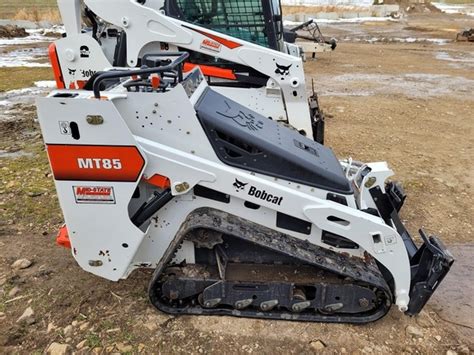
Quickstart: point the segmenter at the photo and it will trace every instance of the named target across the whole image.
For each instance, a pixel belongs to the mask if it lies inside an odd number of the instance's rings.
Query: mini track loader
[[[385,162],[359,163],[338,160],[329,148],[231,98],[208,83],[201,67],[186,68],[190,55],[187,51],[149,51],[140,57],[140,67],[102,69],[77,89],[59,88],[37,102],[39,119],[66,225],[61,229],[58,241],[71,247],[73,257],[84,270],[113,281],[125,278],[138,268],[151,268],[155,271],[149,286],[149,298],[156,308],[171,314],[220,315],[310,321],[363,323],[377,320],[385,315],[393,304],[408,315],[415,315],[422,309],[451,267],[454,259],[438,237],[419,232],[424,244],[417,247],[398,216],[406,196],[399,184],[386,180],[393,174]],[[267,52],[253,44],[235,41],[230,37],[205,31],[196,47],[209,35],[210,41],[225,41],[221,48],[223,57],[230,57],[233,49],[241,47],[239,56],[271,74],[284,87],[291,86],[292,69],[279,68],[294,60],[275,51]],[[96,38],[77,33],[68,43],[63,39],[55,42],[59,52],[67,54],[76,67],[96,51],[104,56]],[[139,50],[150,39],[144,31],[142,38],[129,45],[127,60],[129,64],[137,63]],[[110,17],[111,23],[122,21],[131,29],[142,25],[131,11],[120,17]],[[59,84],[68,69],[53,54],[53,68]],[[142,17],[150,30],[166,31],[150,18],[162,16],[156,12]],[[189,46],[194,42],[185,31],[179,41]],[[169,21],[168,26],[177,32],[178,23]],[[116,0],[117,12],[127,2]]]

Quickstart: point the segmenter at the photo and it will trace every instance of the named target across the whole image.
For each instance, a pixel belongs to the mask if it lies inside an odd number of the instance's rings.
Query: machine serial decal
[[[74,195],[76,200],[76,203],[81,204],[115,204],[115,196],[113,187],[109,186],[73,186]]]
[[[134,182],[138,180],[145,165],[145,161],[136,146],[100,146],[78,145],[47,145],[48,154],[55,180],[89,181],[105,181],[128,182]]]
[[[292,65],[291,63],[289,66],[278,65],[280,64],[276,63],[276,67],[277,67],[275,71],[276,74],[287,76],[290,74],[290,69]]]
[[[200,48],[210,50],[216,52],[220,52],[221,50],[221,44],[215,41],[213,41],[209,39],[204,39],[201,43]]]
[[[250,196],[272,203],[272,204],[281,205],[283,198],[282,196],[277,196],[269,193],[265,190],[261,190],[254,186],[250,186],[250,187],[247,193]],[[237,193],[238,192],[245,189],[248,184],[240,181],[236,178],[233,184],[233,185],[236,189]]]

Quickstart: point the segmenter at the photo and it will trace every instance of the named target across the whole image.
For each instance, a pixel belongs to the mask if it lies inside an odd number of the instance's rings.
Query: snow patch
[[[295,6],[347,6],[368,7],[374,4],[372,0],[281,0],[282,5]]]
[[[25,88],[12,90],[8,91],[4,94],[0,96],[0,98],[10,98],[16,96],[28,94],[37,94],[43,92],[41,91],[44,91],[39,88],[36,88],[33,87],[29,88]]]
[[[324,23],[351,23],[374,22],[380,22],[391,21],[396,22],[400,21],[391,17],[357,17],[355,18],[345,18],[331,19],[327,19],[321,18],[313,19],[317,24]],[[297,22],[286,20],[284,22],[284,26],[292,27],[302,24],[302,22]],[[311,17],[307,20],[312,19]]]
[[[0,94],[0,121],[10,120],[15,118],[18,113],[18,109],[13,106],[17,104],[28,105],[33,105],[37,97],[47,95],[51,90],[49,81],[45,81],[43,82],[35,82],[40,87],[34,87],[11,90]]]
[[[359,38],[345,37],[340,40],[346,42],[359,42],[376,43],[380,42],[385,43],[431,43],[439,45],[444,45],[454,41],[448,39],[434,38],[419,38],[409,37],[405,38],[395,37],[396,38],[389,37],[385,37]]]
[[[438,60],[447,61],[449,66],[456,68],[474,68],[474,54],[470,53],[456,53],[454,58],[452,54],[445,51],[441,51],[436,53],[435,58]]]
[[[33,83],[35,84],[34,85],[39,88],[56,88],[56,82],[54,81],[37,81]]]
[[[452,40],[445,39],[431,38],[427,38],[426,41],[434,43],[440,45],[444,45],[450,42],[452,42]]]
[[[18,37],[14,38],[8,38],[0,39],[0,46],[9,46],[14,45],[29,44],[41,42],[46,42],[51,40],[51,38],[48,38],[38,33],[32,33],[31,34],[29,29],[28,31],[30,34],[29,36],[21,38]]]
[[[61,34],[65,33],[65,27],[62,25],[55,25],[50,28],[45,28],[26,30],[26,31],[31,34],[39,34],[45,36],[52,34]]]
[[[470,16],[474,16],[474,5],[472,4],[449,4],[438,2],[432,2],[430,3],[443,12],[449,14],[464,14]]]
[[[13,104],[20,103],[33,103],[35,98],[38,96],[46,94],[50,91],[49,88],[41,87],[28,87],[30,88],[25,88],[13,90],[8,91],[0,94],[0,103],[3,103],[3,106],[9,106]]]
[[[54,26],[53,28],[47,29],[27,29],[26,32],[30,35],[22,38],[15,37],[17,38],[6,38],[0,39],[0,47],[5,46],[28,44],[43,42],[51,42],[56,38],[49,37],[48,34],[61,34],[65,32],[64,26]]]
[[[20,48],[8,52],[8,47],[13,46],[42,43],[47,42],[52,42],[55,38],[44,36],[49,33],[60,33],[65,29],[61,26],[57,26],[50,29],[43,29],[27,30],[29,36],[22,38],[0,39],[0,67],[50,67],[49,62],[43,60],[47,57],[47,47],[39,48]],[[3,48],[4,53],[1,53]]]
[[[318,94],[325,96],[355,96],[380,95],[403,95],[409,97],[421,98],[449,96],[464,97],[470,99],[471,94],[474,90],[474,80],[459,76],[453,76],[440,74],[411,73],[400,75],[375,74],[357,73],[349,73],[335,76],[324,76],[320,77]],[[370,89],[359,89],[366,83],[370,84]]]
[[[50,67],[50,64],[47,62],[39,63],[38,60],[46,58],[47,52],[46,48],[27,48],[25,49],[19,49],[8,52],[0,55],[0,67]]]

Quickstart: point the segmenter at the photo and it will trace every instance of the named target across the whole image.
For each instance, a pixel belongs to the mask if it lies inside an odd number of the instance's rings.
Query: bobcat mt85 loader
[[[359,163],[338,160],[329,148],[233,99],[209,84],[201,67],[185,68],[191,54],[186,51],[148,53],[141,55],[141,68],[132,67],[138,59],[138,50],[154,36],[145,31],[131,46],[127,56],[130,67],[102,69],[79,88],[59,88],[37,102],[39,120],[66,224],[60,231],[58,241],[71,247],[72,255],[84,270],[113,281],[126,278],[137,268],[151,268],[155,270],[149,285],[149,297],[155,308],[174,314],[219,315],[310,321],[363,323],[377,320],[385,315],[393,304],[409,316],[420,312],[449,270],[454,260],[439,238],[420,232],[423,243],[417,246],[398,216],[406,196],[399,184],[387,180],[393,173],[385,162]],[[184,33],[172,19],[165,28],[152,18],[163,16],[154,10],[137,23],[138,13],[120,11],[122,5],[130,1],[117,0],[113,9],[121,13],[122,19],[110,16],[110,22],[125,22],[124,27],[139,27],[144,23],[150,29],[170,33],[176,29],[182,36],[179,41],[195,49],[205,40],[201,36],[196,46],[187,29]],[[298,66],[291,56],[263,50],[257,45],[241,41],[222,44],[221,54],[230,57],[234,46],[242,47],[238,55],[262,69],[275,67],[275,62]],[[69,55],[70,63],[81,62],[98,50],[97,58],[106,58],[97,40],[87,35],[76,34],[70,42],[56,41],[56,49]],[[60,84],[65,67],[53,60],[53,68]],[[287,76],[283,71],[278,82],[287,83]],[[204,36],[225,36],[207,32]],[[223,41],[234,41],[228,37],[218,37]]]

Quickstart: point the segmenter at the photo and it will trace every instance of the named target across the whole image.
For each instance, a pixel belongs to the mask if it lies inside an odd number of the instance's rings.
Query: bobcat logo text
[[[269,193],[265,190],[261,190],[254,186],[250,186],[247,193],[248,195],[261,200],[269,202],[276,205],[281,205],[283,198],[282,196],[279,196]],[[235,179],[235,181],[233,185],[236,189],[237,192],[239,192],[246,189],[246,186],[249,184],[238,180],[239,179]]]

